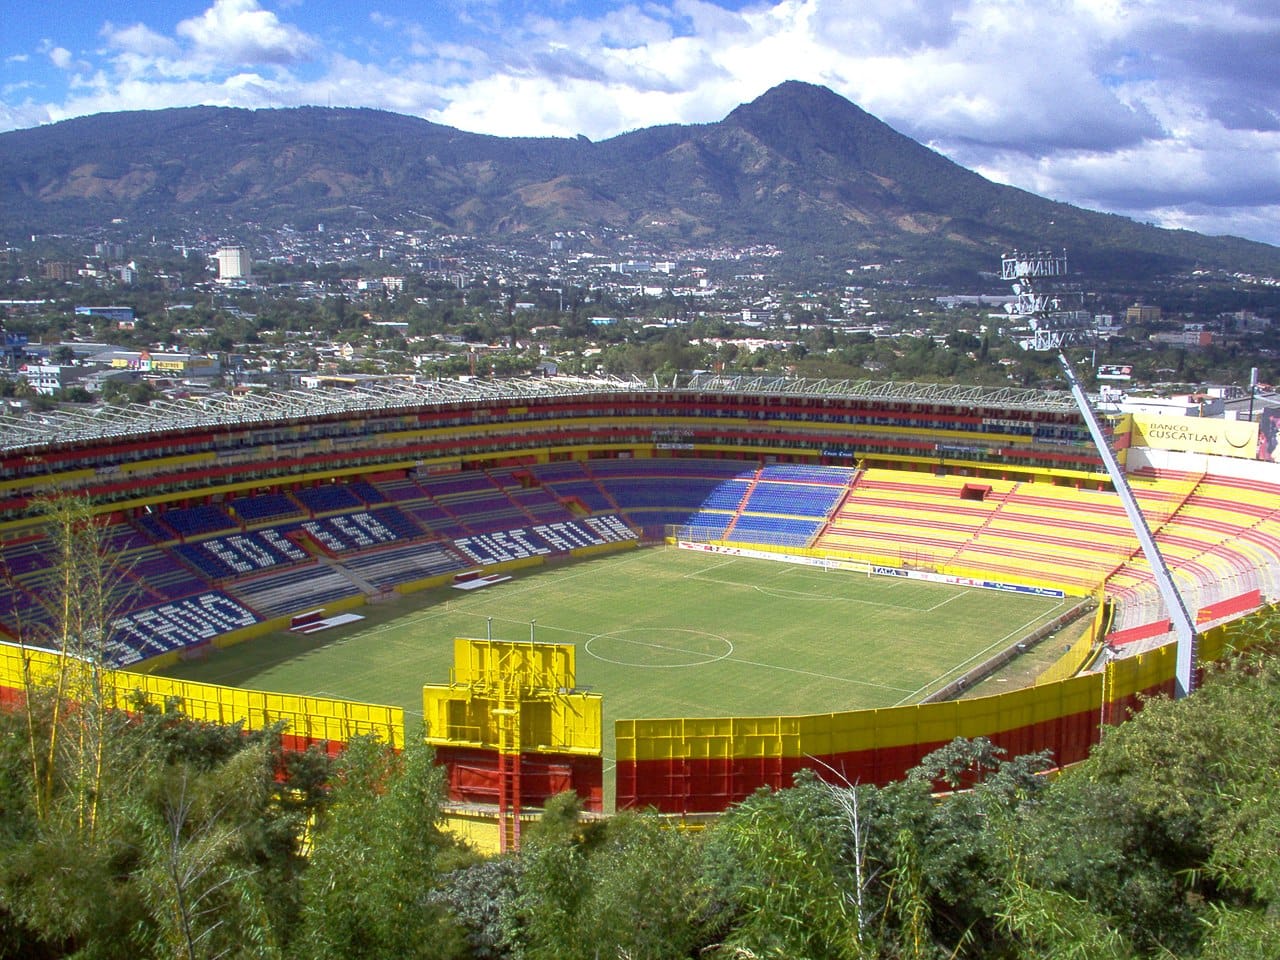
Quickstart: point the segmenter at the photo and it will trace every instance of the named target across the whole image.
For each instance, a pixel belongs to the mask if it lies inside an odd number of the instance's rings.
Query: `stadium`
[[[400,745],[420,713],[456,801],[517,812],[570,788],[592,809],[646,807],[684,817],[720,811],[761,787],[785,787],[802,767],[852,783],[888,783],[954,736],[988,736],[1013,755],[1047,748],[1059,764],[1074,762],[1147,696],[1174,691],[1170,614],[1073,397],[1068,392],[696,375],[667,382],[560,378],[386,385],[174,402],[103,413],[60,412],[0,421],[1,699],[12,704],[52,663],[66,629],[48,498],[67,492],[87,497],[106,568],[105,617],[91,656],[110,668],[122,707],[142,697],[197,718],[259,727],[284,722],[288,746],[338,748],[353,736],[372,733]],[[1197,628],[1200,663],[1217,656],[1276,594],[1280,561],[1280,474],[1257,456],[1257,423],[1127,415],[1108,418],[1109,440]],[[968,686],[1069,623],[1080,627],[1030,686],[959,699]],[[430,685],[417,703],[334,695],[355,674],[368,675],[371,691]],[[388,631],[415,596],[436,619],[398,647]],[[314,689],[281,689],[260,683],[308,657]],[[536,589],[567,581],[554,621],[531,617]],[[602,730],[601,698],[627,709]],[[905,616],[930,614],[914,639]],[[345,647],[348,661],[321,659]]]

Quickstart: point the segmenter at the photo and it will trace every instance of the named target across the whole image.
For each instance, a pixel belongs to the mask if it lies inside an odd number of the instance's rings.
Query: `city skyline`
[[[1059,3],[868,0],[851,20],[848,5],[824,0],[764,2],[673,0],[649,4],[462,0],[424,5],[388,0],[368,9],[324,0],[188,0],[93,4],[74,0],[60,5],[56,21],[11,17],[0,54],[0,131],[100,112],[206,104],[255,108],[315,105],[370,107],[408,114],[469,131],[506,136],[585,136],[595,140],[658,124],[711,122],[789,78],[823,84],[899,130],[985,176],[1050,198],[1166,226],[1280,243],[1280,50],[1280,11],[1262,0],[1197,4],[1160,0],[1065,0]]]

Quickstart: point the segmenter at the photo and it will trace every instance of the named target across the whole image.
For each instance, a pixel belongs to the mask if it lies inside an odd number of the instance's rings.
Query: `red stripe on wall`
[[[678,759],[643,761],[620,761],[616,768],[616,805],[618,809],[652,807],[666,814],[720,813],[762,787],[780,789],[791,785],[795,774],[802,769],[813,769],[826,780],[882,786],[901,779],[931,751],[945,745],[945,740],[811,757],[782,757],[727,759]],[[1071,764],[1086,759],[1092,746],[1097,743],[1104,718],[1099,711],[1089,710],[996,733],[989,738],[1011,758],[1048,749],[1055,765]],[[1116,723],[1139,711],[1145,697],[1174,692],[1171,681],[1110,704],[1105,722]]]
[[[812,768],[825,778],[881,786],[900,779],[945,740],[812,757],[765,757],[734,759],[683,759],[652,761],[619,761],[616,768],[616,807],[620,809],[651,806],[662,812],[675,814],[721,812],[761,787],[778,789],[790,786],[798,770]],[[1083,761],[1098,738],[1100,725],[1119,723],[1141,710],[1144,700],[1155,695],[1174,695],[1173,678],[1147,689],[1106,703],[1102,711],[1084,711],[991,734],[991,739],[1011,757],[1048,749],[1055,763],[1062,765]],[[543,753],[523,755],[521,794],[530,805],[541,805],[547,798],[565,789],[574,789],[583,799],[585,809],[599,812],[603,804],[603,765],[601,757]],[[497,795],[497,751],[437,747],[437,761],[449,769],[450,794],[456,799],[492,803]],[[346,744],[284,733],[281,746],[288,751],[301,751],[320,743],[331,756],[339,754]],[[0,707],[19,707],[24,700],[21,688],[0,685]]]
[[[1171,619],[1165,619],[1144,624],[1107,634],[1105,638],[1106,642],[1113,645],[1119,646],[1167,633],[1172,629]]]
[[[1198,611],[1196,619],[1197,624],[1209,622],[1255,609],[1262,604],[1261,593],[1259,589],[1254,589],[1243,594],[1207,605]]]
[[[598,813],[603,807],[603,761],[601,757],[586,757],[575,754],[544,753],[522,754],[520,772],[520,791],[522,803],[527,806],[542,806],[549,797],[572,789],[582,798],[584,809]],[[497,803],[499,794],[498,751],[436,746],[436,762],[446,768],[450,798],[459,802]]]
[[[24,689],[0,685],[0,709],[17,709],[23,707],[26,701]]]
[[[302,753],[314,746],[318,746],[329,757],[336,757],[344,750],[346,745],[345,741],[328,740],[286,733],[281,733],[281,749],[288,753]]]

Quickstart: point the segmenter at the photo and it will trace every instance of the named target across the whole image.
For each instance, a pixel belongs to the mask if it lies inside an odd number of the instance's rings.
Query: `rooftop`
[[[153,401],[149,404],[120,407],[66,408],[17,416],[0,414],[0,451],[229,425],[289,421],[328,415],[395,411],[443,403],[628,392],[661,393],[677,391],[866,400],[1060,412],[1076,410],[1070,392],[921,383],[799,379],[771,376],[727,376],[696,374],[661,382],[636,378],[519,378],[492,380],[361,383],[354,388],[334,388],[266,393],[224,394]]]

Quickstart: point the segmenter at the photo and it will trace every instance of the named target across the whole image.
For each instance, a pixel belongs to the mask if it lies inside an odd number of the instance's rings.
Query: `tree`
[[[73,779],[61,776],[42,816],[37,814],[19,781],[28,768],[13,746],[23,738],[12,736],[2,756],[4,828],[0,832],[0,956],[171,957],[272,957],[289,933],[290,911],[281,908],[276,888],[293,884],[301,822],[282,800],[276,785],[278,731],[244,736],[238,728],[198,723],[146,706],[130,717],[119,711],[109,711],[99,807],[93,832],[84,829]],[[17,714],[0,714],[0,732],[7,733],[24,722]],[[49,712],[41,715],[40,729],[48,736]]]
[[[32,808],[40,819],[50,814],[55,797],[69,794],[75,798],[77,830],[91,837],[96,827],[106,761],[108,723],[115,699],[107,655],[111,641],[111,618],[125,578],[104,544],[89,501],[81,497],[46,498],[40,506],[51,548],[49,585],[35,594],[44,616],[18,626],[20,644],[54,652],[52,677],[40,669],[41,660],[33,653],[24,655],[24,704],[31,775]]]
[[[118,405],[137,404],[147,404],[159,394],[156,390],[148,381],[132,381],[122,378],[114,378],[103,382],[102,400],[106,403]]]
[[[590,887],[577,924],[583,944],[595,944],[613,956],[642,960],[659,960],[690,955],[694,948],[706,942],[705,919],[700,909],[697,882],[701,872],[701,838],[649,816],[629,813],[613,817],[601,842],[589,854]]]
[[[1110,731],[1088,761],[1064,773],[1019,829],[1020,876],[1027,886],[1072,898],[1110,921],[1139,954],[1167,951],[1191,957],[1202,946],[1208,956],[1234,956],[1231,946],[1239,938],[1242,955],[1261,955],[1280,942],[1280,926],[1274,918],[1280,887],[1274,852],[1280,832],[1280,801],[1276,801],[1277,771],[1280,767],[1280,666],[1267,654],[1245,654],[1213,668],[1195,696],[1181,701],[1154,699],[1134,719]],[[1269,636],[1273,621],[1261,629]]]
[[[444,905],[464,932],[468,954],[474,960],[501,960],[512,955],[518,936],[516,929],[518,910],[517,902],[521,888],[524,860],[514,855],[501,855],[455,870],[443,876],[439,888],[431,897],[432,901]]]
[[[232,957],[269,959],[280,955],[280,946],[266,904],[266,896],[253,860],[252,827],[268,798],[269,769],[265,744],[259,743],[209,771],[202,771],[185,761],[166,768],[153,785],[154,797],[137,811],[143,842],[143,860],[135,875],[142,899],[151,912],[150,930],[157,955],[193,960]]]
[[[1117,930],[1113,919],[1094,910],[1088,902],[1058,891],[1039,889],[1027,883],[1016,866],[1003,884],[1003,908],[999,916],[1001,929],[1016,947],[1015,955],[1022,958],[1043,958],[1047,960],[1127,960],[1133,956],[1132,948],[1124,936]]]
[[[636,960],[665,960],[689,955],[694,948],[706,942],[705,917],[699,908],[698,881],[701,871],[700,840],[653,817],[627,812],[598,824],[580,822],[580,803],[576,794],[566,793],[550,799],[542,821],[528,833],[521,854],[519,894],[513,904],[514,912],[506,927],[513,952],[530,960],[594,960],[598,957],[627,957]]]
[[[196,724],[138,700],[126,714],[110,658],[114,604],[125,594],[128,579],[104,543],[90,503],[81,497],[58,497],[44,504],[50,563],[36,596],[42,614],[20,625],[25,684],[22,710],[0,715],[5,745],[0,761],[0,956],[272,956],[291,915],[271,890],[292,878],[303,812],[278,799],[276,788],[278,730],[246,736],[238,726]]]
[[[336,766],[330,803],[316,825],[310,864],[303,878],[303,901],[298,956],[310,958],[444,958],[461,956],[466,946],[462,930],[450,917],[446,908],[433,894],[442,875],[472,860],[441,828],[440,807],[443,795],[443,772],[433,763],[433,753],[420,736],[409,741],[400,755],[380,741],[365,737],[352,739]]]
[[[725,932],[724,946],[748,951],[750,955],[842,960],[876,956],[876,946],[859,911],[856,892],[859,888],[853,862],[845,854],[853,842],[844,813],[814,777],[804,777],[793,789],[776,792],[760,790],[729,812],[709,837],[707,855],[711,903]]]

